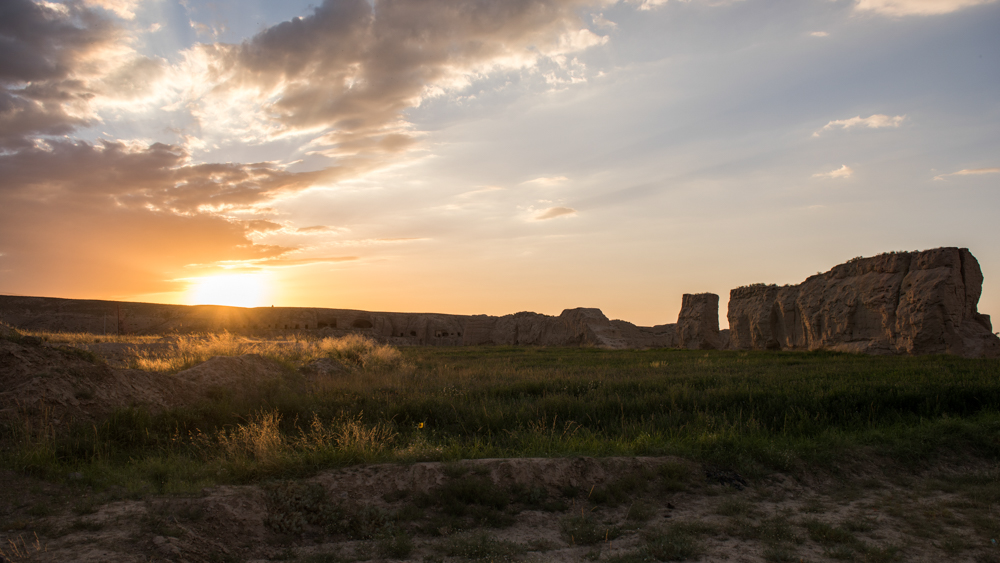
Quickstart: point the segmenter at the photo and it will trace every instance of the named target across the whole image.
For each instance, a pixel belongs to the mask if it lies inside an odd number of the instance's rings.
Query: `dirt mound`
[[[255,354],[245,354],[238,356],[217,356],[191,368],[177,373],[174,377],[194,390],[202,392],[214,388],[231,388],[238,386],[254,385],[261,382],[280,378],[286,372],[280,363]]]
[[[11,326],[5,323],[0,322],[0,339],[17,339],[20,337],[20,333],[15,329]]]
[[[105,416],[118,407],[137,405],[162,408],[190,398],[190,393],[169,378],[136,370],[115,370],[101,363],[88,353],[65,347],[49,347],[37,342],[16,341],[3,339],[0,343],[0,406],[0,418],[43,418],[57,425],[72,419],[89,420]]]
[[[247,390],[264,381],[282,377],[283,370],[280,364],[256,355],[233,357],[215,357],[204,363],[174,375],[110,367],[89,351],[70,347],[44,345],[41,340],[22,336],[6,326],[5,337],[0,339],[0,419],[17,419],[59,425],[75,421],[99,420],[121,407],[140,406],[154,411],[190,403],[214,388]]]

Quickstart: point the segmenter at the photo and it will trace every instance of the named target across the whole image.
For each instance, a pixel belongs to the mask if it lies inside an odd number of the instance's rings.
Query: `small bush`
[[[621,528],[606,524],[600,521],[592,514],[583,514],[565,518],[560,521],[561,531],[569,543],[576,545],[589,545],[604,541],[615,539],[621,535]]]
[[[629,508],[625,516],[627,520],[638,522],[645,522],[651,520],[655,514],[655,506],[644,501],[635,501]]]

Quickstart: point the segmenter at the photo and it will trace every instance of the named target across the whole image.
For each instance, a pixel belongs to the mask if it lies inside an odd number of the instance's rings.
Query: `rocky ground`
[[[248,561],[675,561],[1000,561],[996,540],[1000,521],[989,491],[995,489],[995,467],[932,467],[918,474],[886,472],[883,468],[849,474],[795,477],[777,474],[750,480],[736,474],[672,458],[565,458],[496,460],[361,466],[329,471],[299,481],[208,488],[195,496],[127,495],[122,491],[93,489],[69,475],[64,483],[46,482],[8,472],[0,473],[0,548],[9,561],[177,562]]]

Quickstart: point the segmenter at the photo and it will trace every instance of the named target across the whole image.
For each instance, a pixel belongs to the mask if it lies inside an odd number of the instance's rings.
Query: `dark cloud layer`
[[[78,206],[99,208],[111,206],[129,209],[147,209],[184,215],[210,211],[249,207],[283,193],[299,191],[324,178],[335,177],[337,169],[306,173],[289,173],[269,163],[234,164],[230,163],[188,164],[188,153],[182,148],[160,143],[135,147],[119,142],[104,141],[96,145],[82,142],[48,141],[45,146],[28,148],[0,158],[0,198],[39,201],[71,201]]]
[[[95,94],[78,76],[90,62],[89,58],[121,38],[121,33],[113,24],[74,2],[63,4],[64,10],[38,4],[30,0],[5,0],[0,6],[0,147],[16,147],[28,144],[32,135],[62,135],[90,122],[88,103]]]

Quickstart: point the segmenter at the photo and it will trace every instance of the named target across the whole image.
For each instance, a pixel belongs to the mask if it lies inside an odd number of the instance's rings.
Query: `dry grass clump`
[[[45,342],[56,344],[69,344],[73,345],[80,344],[105,343],[138,344],[148,344],[157,342],[163,338],[157,335],[134,335],[98,334],[83,332],[60,332],[38,331],[17,329],[22,335],[36,337]]]
[[[88,349],[100,355],[102,351],[88,345],[109,343],[133,345],[123,362],[124,367],[164,373],[175,373],[202,363],[216,356],[237,356],[247,354],[255,354],[296,367],[324,358],[331,358],[347,366],[370,371],[394,371],[406,366],[403,357],[397,349],[377,342],[368,336],[357,334],[319,339],[303,339],[295,335],[283,339],[265,340],[233,334],[228,332],[174,336],[106,335],[79,332],[19,331],[22,336],[31,336],[53,344],[63,344]]]
[[[360,368],[367,371],[393,370],[404,367],[403,357],[394,347],[378,343],[369,337],[361,335],[350,335],[338,338],[330,337],[319,340],[301,340],[294,337],[288,340],[264,341],[223,332],[215,334],[178,337],[175,342],[164,351],[136,351],[128,367],[150,371],[173,373],[201,363],[215,356],[237,356],[247,354],[256,354],[297,367],[326,357],[334,359],[348,366]]]
[[[317,358],[327,356],[341,361],[350,365],[356,365],[368,370],[392,369],[402,367],[404,363],[402,354],[392,346],[380,344],[365,336],[356,334],[337,338],[325,338],[314,343],[311,351],[315,351]]]
[[[280,430],[281,415],[275,411],[267,412],[260,411],[251,417],[246,424],[241,424],[230,430],[221,430],[215,433],[209,440],[216,443],[230,459],[253,459],[266,465],[272,463],[279,458],[286,446],[286,441]]]
[[[136,350],[134,356],[129,363],[130,368],[162,372],[176,372],[204,362],[215,356],[237,356],[245,354],[256,354],[282,360],[298,347],[298,341],[259,341],[225,332],[214,334],[183,336],[176,338],[174,343],[162,351],[146,351]]]
[[[27,541],[20,535],[13,539],[7,539],[7,547],[0,547],[0,561],[18,562],[35,560],[35,554],[45,552],[46,550],[39,540],[37,533],[34,533],[34,542]]]
[[[281,427],[282,416],[277,410],[267,411],[262,410],[255,413],[244,423],[194,438],[195,444],[211,457],[221,451],[225,458],[239,462],[255,461],[264,465],[280,465],[282,461],[302,451],[315,452],[326,450],[363,454],[375,454],[385,451],[391,446],[399,435],[388,425],[381,422],[369,426],[363,422],[361,413],[356,416],[343,415],[326,423],[314,414],[308,428],[298,427],[298,436],[283,433]]]

